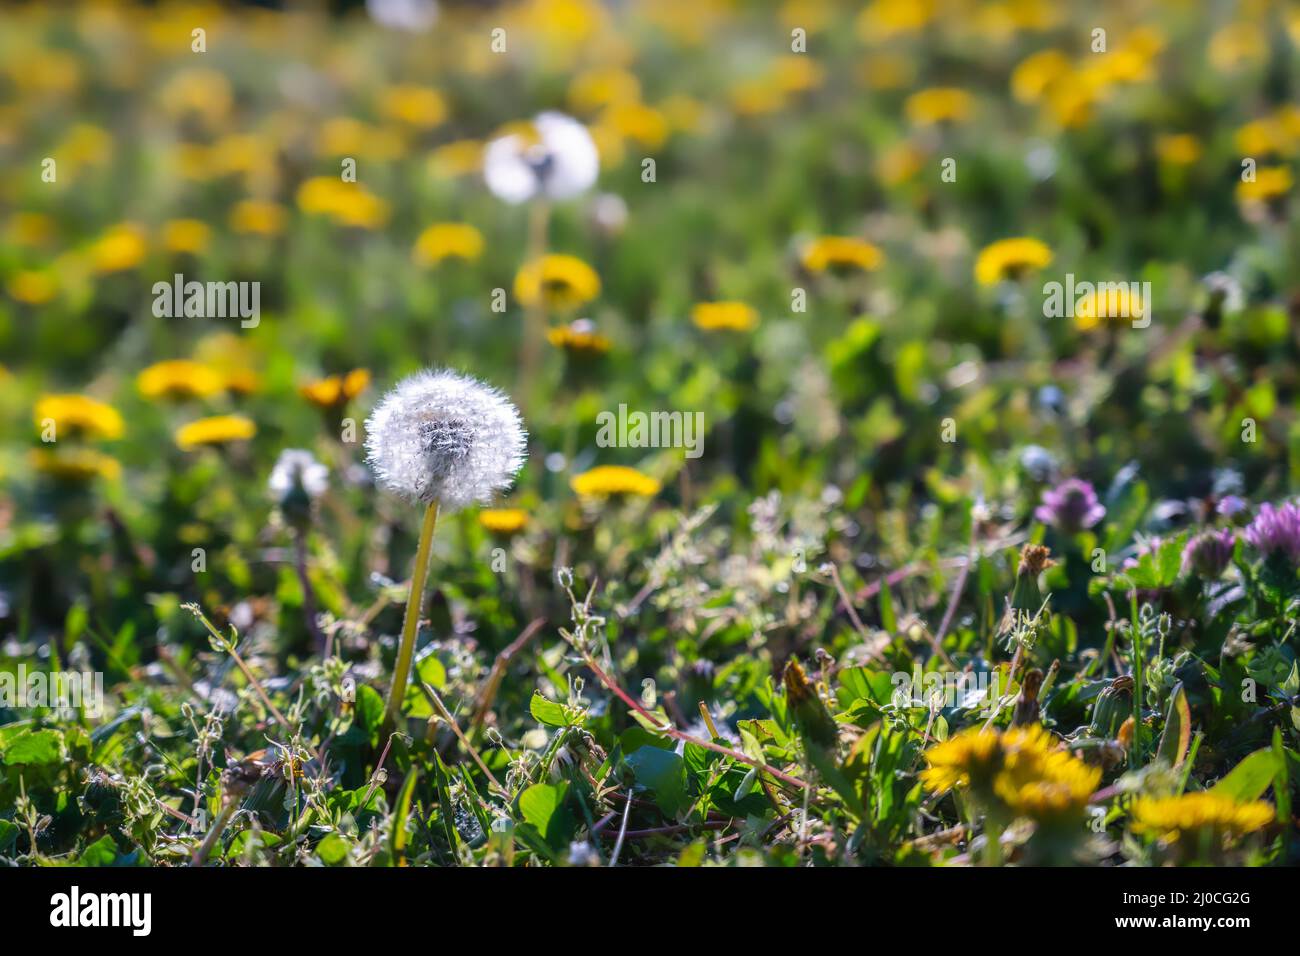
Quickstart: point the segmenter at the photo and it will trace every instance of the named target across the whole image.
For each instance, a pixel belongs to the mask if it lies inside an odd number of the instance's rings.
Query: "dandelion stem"
[[[540,290],[537,299],[527,308],[524,318],[523,340],[520,356],[519,399],[530,412],[535,406],[532,393],[535,384],[546,320],[546,306],[544,290]],[[539,262],[547,253],[550,213],[550,205],[544,200],[539,199],[530,205],[526,257],[526,263]]]
[[[421,611],[423,594],[428,574],[431,545],[438,518],[439,506],[436,500],[427,506],[423,519],[410,586],[402,633],[387,705],[387,712],[390,720],[395,723],[399,716],[411,667]]]

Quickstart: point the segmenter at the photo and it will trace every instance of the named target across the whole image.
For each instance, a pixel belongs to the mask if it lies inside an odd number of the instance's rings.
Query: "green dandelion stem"
[[[438,518],[439,506],[437,500],[429,503],[424,514],[410,587],[400,643],[387,705],[387,712],[390,720],[396,722],[399,716],[412,663],[425,584],[428,576],[431,545]]]

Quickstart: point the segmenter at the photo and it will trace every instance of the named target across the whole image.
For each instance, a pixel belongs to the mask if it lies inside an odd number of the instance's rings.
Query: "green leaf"
[[[1164,730],[1157,751],[1157,757],[1164,760],[1176,768],[1182,764],[1190,744],[1190,727],[1191,715],[1183,685],[1180,681],[1175,687],[1171,695],[1169,711],[1166,718]]]
[[[553,847],[559,846],[566,841],[573,828],[573,820],[565,805],[568,787],[567,783],[554,784],[540,783],[529,787],[519,796],[519,810],[525,822],[530,825]]]
[[[16,840],[19,830],[18,826],[4,819],[0,819],[0,852],[5,852]]]
[[[328,866],[338,866],[346,860],[349,848],[347,842],[337,834],[329,833],[316,847],[317,856]]]
[[[892,594],[887,581],[882,579],[879,595],[879,605],[882,628],[890,634],[894,634],[897,627]]]
[[[362,684],[356,688],[356,713],[358,721],[369,736],[372,744],[377,740],[381,731],[384,715],[384,702],[382,697],[375,689],[368,685]]]
[[[94,843],[86,847],[77,859],[77,866],[91,867],[110,866],[118,859],[118,851],[115,843],[110,836],[106,835]]]
[[[1263,748],[1250,754],[1240,762],[1212,788],[1210,792],[1230,798],[1237,802],[1245,802],[1258,799],[1268,788],[1274,779],[1276,758],[1272,748]]]
[[[547,699],[539,691],[534,691],[529,707],[531,715],[541,723],[549,726],[560,727],[568,726],[565,708],[560,704]]]
[[[40,766],[58,764],[62,759],[62,735],[58,730],[47,729],[24,733],[15,738],[4,750],[3,760],[8,766],[27,765]]]
[[[635,775],[637,784],[653,793],[656,803],[667,816],[675,818],[688,805],[689,799],[687,790],[685,766],[682,757],[673,751],[654,746],[643,746],[633,753],[625,755],[624,759]]]

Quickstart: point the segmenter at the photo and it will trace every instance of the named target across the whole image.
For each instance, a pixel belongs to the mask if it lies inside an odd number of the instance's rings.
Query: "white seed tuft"
[[[540,194],[552,200],[566,200],[584,193],[595,183],[599,173],[599,154],[590,134],[584,125],[563,113],[548,111],[537,115],[532,124],[537,135],[536,142],[514,132],[489,143],[484,152],[484,176],[489,189],[498,197],[511,204],[527,201]]]
[[[380,402],[366,423],[366,454],[379,484],[388,490],[413,501],[436,502],[448,513],[476,502],[485,502],[511,485],[526,456],[526,435],[518,410],[502,392],[467,376],[448,370],[424,370],[401,380]]]
[[[318,461],[310,451],[298,449],[283,449],[280,454],[269,476],[268,485],[272,497],[282,504],[299,484],[310,500],[318,498],[328,487],[328,467]]]

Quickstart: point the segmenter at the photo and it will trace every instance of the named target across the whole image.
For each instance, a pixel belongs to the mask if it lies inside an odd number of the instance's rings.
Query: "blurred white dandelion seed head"
[[[366,0],[367,11],[373,21],[386,28],[408,32],[419,33],[425,32],[431,28],[439,16],[439,7],[436,0]]]
[[[472,378],[449,370],[423,370],[402,380],[384,396],[366,423],[367,458],[381,486],[413,501],[438,502],[444,511],[454,511],[476,502],[485,502],[510,486],[526,455],[526,435],[518,410],[503,393]]]
[[[599,155],[591,135],[583,124],[561,112],[549,111],[538,115],[532,122],[536,135],[535,139],[520,133],[512,133],[498,138],[489,143],[484,152],[484,176],[489,189],[499,198],[515,205],[540,195],[553,200],[571,199],[588,190],[596,181],[599,171]]]
[[[272,498],[282,503],[300,486],[310,499],[318,498],[327,489],[329,471],[327,466],[318,461],[310,451],[298,449],[283,449],[270,473],[268,485]]]

